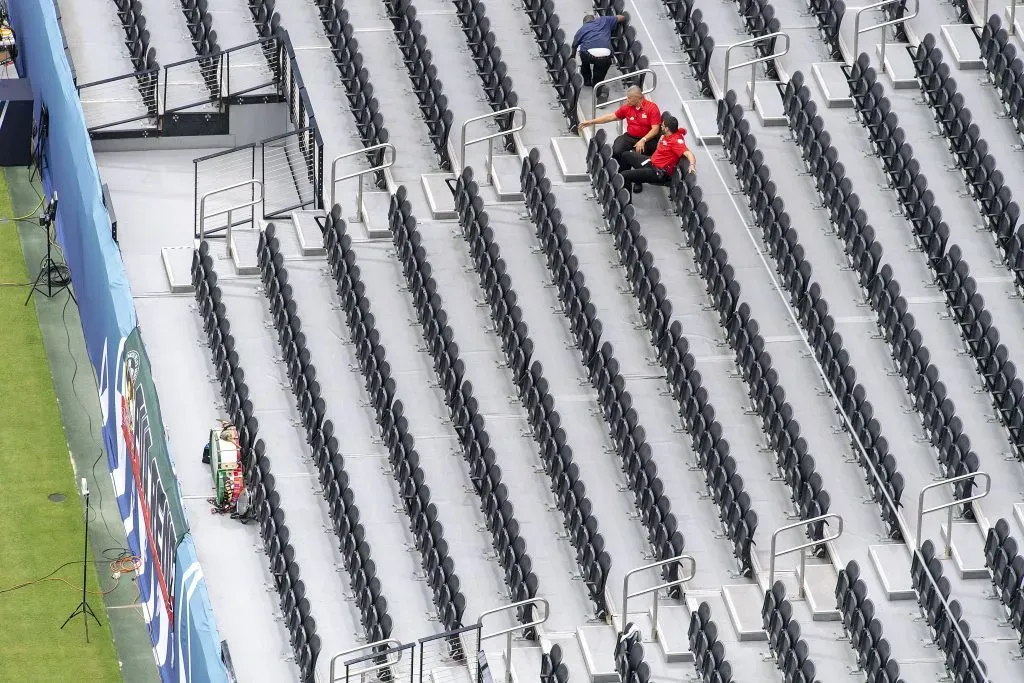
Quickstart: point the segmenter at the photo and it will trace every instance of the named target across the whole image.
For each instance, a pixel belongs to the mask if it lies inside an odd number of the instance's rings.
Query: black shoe
[[[604,103],[608,98],[608,93],[607,86],[604,86],[596,90],[595,98],[598,103]]]
[[[633,188],[633,193],[642,193],[643,191],[643,185],[640,183],[634,183]]]

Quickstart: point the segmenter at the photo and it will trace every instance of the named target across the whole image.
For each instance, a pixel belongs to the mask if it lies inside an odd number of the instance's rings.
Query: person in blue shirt
[[[598,16],[589,14],[584,16],[582,25],[575,34],[572,45],[572,56],[580,58],[580,70],[586,87],[593,87],[605,79],[612,62],[611,36],[616,26],[626,21],[626,15]],[[594,94],[600,98],[600,93]]]

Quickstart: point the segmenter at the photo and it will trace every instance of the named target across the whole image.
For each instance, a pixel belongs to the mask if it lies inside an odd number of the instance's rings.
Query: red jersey
[[[662,136],[658,141],[657,148],[651,158],[652,165],[668,174],[673,173],[679,161],[688,149],[685,140],[686,129],[680,128],[677,132]]]
[[[614,112],[617,119],[625,119],[627,123],[626,134],[636,138],[640,138],[648,134],[653,126],[661,126],[661,114],[657,104],[645,98],[637,108],[625,103]]]

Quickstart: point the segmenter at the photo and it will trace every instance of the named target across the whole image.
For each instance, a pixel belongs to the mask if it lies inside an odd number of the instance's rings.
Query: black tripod
[[[85,528],[83,550],[83,567],[82,600],[61,626],[61,630],[75,617],[81,614],[84,620],[86,642],[89,643],[88,628],[88,617],[90,616],[96,620],[97,625],[100,625],[100,621],[87,601],[88,551],[89,499],[89,492],[86,479],[84,477],[81,482],[83,494],[85,498],[86,513],[85,516]]]
[[[46,255],[42,262],[38,273],[26,299],[25,306],[29,303],[33,294],[37,291],[51,299],[55,292],[59,292],[68,287],[71,279],[62,274],[62,268],[66,274],[66,267],[57,264],[52,258],[52,244],[53,238],[50,231],[55,221],[58,199],[55,191],[46,208],[39,216],[39,223],[46,233]]]

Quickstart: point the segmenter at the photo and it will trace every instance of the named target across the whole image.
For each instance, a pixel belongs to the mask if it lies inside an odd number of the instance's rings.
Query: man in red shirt
[[[643,183],[666,184],[671,177],[680,159],[684,157],[689,161],[688,172],[695,173],[696,159],[685,143],[686,129],[680,128],[677,120],[672,114],[664,113],[662,117],[662,133],[653,156],[645,156],[632,151],[624,154],[621,162],[622,174],[626,187],[637,193],[641,192]]]
[[[589,120],[582,121],[577,125],[580,130],[586,127],[621,120],[626,120],[626,132],[617,137],[612,146],[612,156],[621,163],[621,158],[623,154],[632,150],[638,153],[650,155],[654,153],[660,132],[661,114],[657,105],[645,97],[640,87],[632,86],[626,90],[625,103],[614,112]]]

